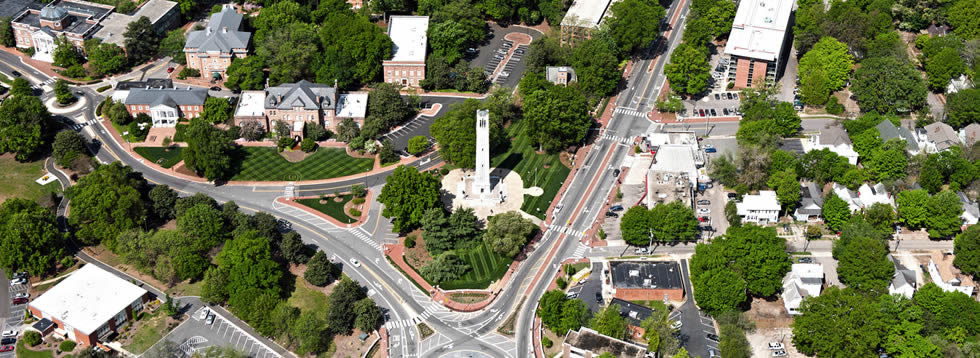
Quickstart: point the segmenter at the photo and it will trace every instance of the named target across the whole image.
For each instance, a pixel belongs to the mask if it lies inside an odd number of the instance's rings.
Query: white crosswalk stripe
[[[571,236],[583,237],[585,234],[581,231],[572,229],[568,227],[555,224],[548,225],[548,230],[553,231]]]
[[[382,250],[382,246],[372,239],[369,235],[363,228],[358,227],[347,230],[352,234],[370,246],[380,251]]]
[[[631,144],[633,141],[633,139],[628,137],[613,136],[613,135],[604,134],[599,138],[601,139],[608,140],[625,144]]]
[[[53,83],[57,80],[54,78],[50,78],[40,83],[40,87],[41,86],[49,84]]]
[[[614,113],[624,114],[625,115],[639,117],[643,117],[645,118],[647,116],[645,112],[641,112],[634,109],[632,109],[624,107],[617,107],[614,111]]]
[[[588,246],[582,245],[580,242],[578,246],[576,249],[573,253],[571,257],[572,258],[583,258],[586,252],[589,248]]]

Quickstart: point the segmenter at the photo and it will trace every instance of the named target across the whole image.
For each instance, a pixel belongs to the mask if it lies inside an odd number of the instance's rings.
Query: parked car
[[[18,293],[14,295],[14,298],[29,298],[29,293]]]
[[[620,211],[624,210],[624,207],[621,205],[617,205],[619,204],[612,206],[608,209],[611,211],[615,211],[613,212]]]
[[[14,330],[7,330],[0,333],[0,336],[5,337],[16,337],[18,333],[18,331]]]
[[[29,301],[25,298],[16,298],[12,300],[12,303],[16,305],[25,304]]]
[[[720,93],[715,93],[714,96],[715,100],[720,100],[721,98],[721,97]]]
[[[27,279],[29,275],[28,274],[27,272],[18,272],[13,275],[14,278],[22,278]]]
[[[711,341],[716,342],[720,342],[719,336],[715,334],[709,333],[707,335],[706,333],[706,338]]]
[[[351,264],[355,267],[359,268],[361,266],[358,260],[351,258],[350,261]]]
[[[726,108],[724,108],[723,111],[723,115],[727,115],[725,116],[729,115],[729,110]]]
[[[619,177],[621,173],[621,170],[619,169],[614,169],[613,174],[614,177]]]
[[[505,47],[509,48],[513,46],[513,43],[509,42],[504,42],[503,41],[502,46]]]
[[[502,71],[500,74],[500,77],[504,77],[505,78],[510,76],[510,73],[506,71]]]
[[[209,88],[211,89],[209,90],[214,91],[221,91],[221,88],[217,86],[213,86]]]
[[[603,298],[601,292],[596,292],[595,294],[595,298],[597,303],[602,304],[603,302]]]
[[[12,345],[6,345],[4,346],[0,346],[0,352],[9,352],[14,350],[14,346]]]
[[[526,51],[522,49],[519,49],[515,50],[515,53],[518,54],[524,54],[525,52]]]
[[[705,116],[705,112],[704,109],[699,109],[698,112],[699,116],[703,117]]]
[[[705,149],[706,154],[707,153],[715,153],[717,152],[716,148],[712,147],[709,147]]]
[[[634,251],[636,255],[637,254],[648,254],[649,252],[650,251],[646,248],[638,248]]]
[[[474,48],[467,48],[466,52],[470,54],[474,54],[478,51]]]
[[[710,205],[710,201],[709,200],[701,199],[703,200],[698,200],[697,203],[699,205],[703,205],[705,206]]]
[[[503,56],[499,54],[496,54],[492,57],[495,59],[502,60],[503,58]]]
[[[727,197],[729,200],[733,200],[733,199],[737,198],[737,194],[733,192],[729,192],[728,194],[727,192]]]
[[[733,100],[735,96],[733,93],[729,92],[727,92],[726,95],[729,100]]]
[[[672,321],[670,325],[671,329],[676,329],[674,330],[681,328],[683,324],[681,321],[677,320],[678,321]]]
[[[12,285],[25,284],[27,283],[27,279],[25,278],[16,278],[10,281],[11,286]]]
[[[167,69],[167,73],[172,73],[175,69],[174,67],[170,67]]]
[[[785,357],[787,354],[785,350],[779,350],[777,351],[773,351],[772,354],[773,357]]]
[[[710,108],[710,112],[711,116],[717,116],[717,114],[716,110],[712,108],[711,110]]]
[[[216,315],[212,313],[207,316],[206,323],[208,325],[212,325],[215,319]]]
[[[716,350],[708,348],[709,354],[709,358],[713,358],[720,357],[720,354]]]
[[[813,259],[810,257],[801,257],[797,259],[799,263],[813,263]]]
[[[709,208],[699,208],[697,211],[698,214],[710,214],[710,212],[711,212]]]
[[[0,339],[0,345],[12,345],[16,343],[16,338],[9,337],[7,338]]]
[[[570,292],[566,294],[566,298],[570,299],[574,299],[578,297],[578,292]]]
[[[620,216],[616,213],[611,211],[607,211],[605,214],[606,217],[612,217],[617,218]]]
[[[776,342],[769,342],[768,344],[768,348],[771,350],[782,350],[784,349],[784,345],[782,343]]]

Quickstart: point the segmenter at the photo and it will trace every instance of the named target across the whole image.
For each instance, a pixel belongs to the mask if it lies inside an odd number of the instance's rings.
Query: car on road
[[[617,218],[620,216],[616,213],[611,211],[607,211],[605,214],[606,217],[612,217]]]
[[[773,351],[772,353],[772,357],[785,357],[787,354],[785,350],[779,350],[777,351]]]
[[[620,211],[624,210],[624,207],[621,205],[617,205],[619,204],[612,206],[608,209],[611,211],[615,211],[613,212]]]
[[[477,53],[477,50],[474,48],[467,48],[466,51],[469,54],[473,54]]]
[[[167,73],[172,73],[175,69],[174,67],[170,67],[167,69]]]
[[[697,203],[699,205],[703,205],[705,206],[710,205],[710,202],[711,201],[702,199],[703,200],[698,200]]]
[[[351,264],[355,267],[359,268],[361,266],[359,262],[359,261],[354,258],[351,258],[350,261]]]
[[[29,293],[18,293],[14,295],[14,298],[29,298]]]
[[[211,89],[209,90],[214,91],[221,91],[221,88],[217,86],[214,86],[209,88]]]
[[[0,346],[0,352],[9,352],[14,350],[14,346],[12,345],[6,345],[4,346]]]
[[[708,333],[707,335],[706,333],[706,338],[709,340],[717,343],[720,342],[720,339],[718,335],[710,333]]]
[[[769,342],[768,344],[768,348],[771,350],[782,350],[784,349],[784,345],[782,343],[776,342]]]
[[[12,303],[16,305],[25,304],[29,301],[25,298],[16,298],[12,300]]]
[[[22,277],[20,278],[15,278],[10,281],[11,286],[12,285],[25,284],[27,283],[27,279]]]
[[[18,331],[14,330],[7,330],[0,333],[0,336],[5,337],[16,337],[18,333]]]
[[[599,304],[602,304],[603,302],[603,298],[601,292],[596,292],[595,295],[596,302]]]

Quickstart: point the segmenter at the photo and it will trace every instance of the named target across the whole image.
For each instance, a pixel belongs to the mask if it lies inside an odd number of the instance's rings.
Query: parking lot
[[[189,357],[195,352],[212,346],[223,347],[231,347],[248,355],[255,358],[279,358],[283,357],[230,321],[222,314],[211,310],[206,307],[202,307],[192,314],[189,319],[177,327],[161,341],[154,345],[151,349],[162,349],[164,340],[172,342],[171,346],[178,346],[178,352],[173,352],[180,356]],[[206,312],[210,312],[210,315],[214,315],[213,321],[209,324]]]
[[[469,55],[466,59],[471,61],[471,65],[481,67],[494,83],[514,88],[519,82],[526,68],[524,60],[530,40],[514,43],[514,38],[535,39],[542,35],[535,30],[514,26],[504,28],[494,24],[488,24],[493,35],[487,42],[475,49],[476,53]],[[507,60],[506,53],[512,52],[515,56],[506,63],[500,72],[508,72],[507,76],[494,77],[494,72],[503,60]],[[523,53],[516,51],[521,49]],[[500,52],[505,49],[504,53]]]
[[[27,306],[27,302],[20,304],[13,304],[12,301],[16,295],[29,293],[29,284],[22,284],[10,285],[6,275],[3,271],[0,271],[0,275],[4,281],[4,286],[7,287],[0,295],[0,299],[4,309],[0,309],[0,314],[3,314],[3,323],[0,327],[0,331],[13,330],[22,331],[24,312]],[[15,351],[0,353],[0,358],[13,358],[15,355]]]
[[[421,98],[422,108],[431,108],[437,104],[442,105],[438,112],[431,116],[427,115],[420,115],[408,121],[396,129],[383,136],[380,140],[388,139],[392,141],[393,146],[396,151],[406,149],[408,141],[412,138],[419,135],[431,138],[430,132],[430,128],[435,119],[444,115],[448,111],[450,106],[458,102],[462,102],[465,98],[441,97],[433,97],[427,96]]]
[[[593,312],[597,312],[602,308],[602,304],[596,301],[596,294],[601,292],[602,262],[593,262],[592,265],[591,272],[587,278],[568,290],[568,294],[571,295],[583,301],[589,308]]]

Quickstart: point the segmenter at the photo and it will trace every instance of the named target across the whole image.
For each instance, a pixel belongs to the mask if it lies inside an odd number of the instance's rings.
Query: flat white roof
[[[87,264],[30,303],[30,306],[40,311],[46,317],[53,317],[86,334],[91,334],[128,306],[145,295],[147,291],[123,279],[92,264]]]
[[[394,45],[393,50],[393,55],[391,61],[409,61],[407,62],[419,61],[424,62],[427,46],[427,30],[429,22],[429,16],[391,16],[389,20],[388,31],[388,35],[391,39]]]
[[[368,93],[348,93],[346,94],[340,94],[338,100],[336,112],[336,117],[347,118],[362,118],[366,117],[366,110],[368,99]]]
[[[696,181],[697,175],[697,167],[694,158],[694,151],[691,147],[682,145],[665,145],[660,147],[655,156],[655,162],[651,164],[650,171],[654,172],[687,173],[689,180]]]
[[[775,191],[762,190],[756,195],[744,195],[741,202],[736,205],[740,213],[749,210],[780,210],[781,208]]]
[[[237,117],[241,116],[245,117],[264,116],[265,91],[243,91],[241,94],[238,105],[234,114]]]
[[[598,27],[604,17],[609,15],[609,8],[613,2],[618,0],[575,0],[562,20],[561,25],[566,26],[574,26],[592,28]]]
[[[741,0],[734,19],[732,29],[725,50],[727,54],[769,61],[775,61],[781,52],[794,1],[790,0]]]

